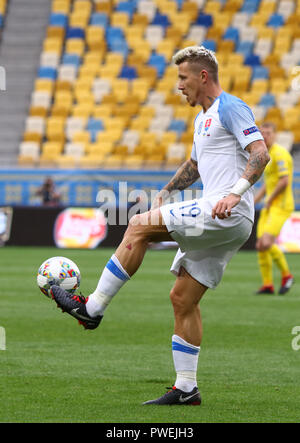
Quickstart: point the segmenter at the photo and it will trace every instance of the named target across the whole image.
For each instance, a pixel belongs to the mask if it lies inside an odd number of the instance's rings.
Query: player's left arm
[[[218,202],[213,209],[212,214],[213,218],[217,217],[223,219],[231,215],[231,210],[240,202],[242,194],[254,184],[261,176],[270,158],[267,148],[263,140],[257,140],[252,142],[245,148],[250,154],[245,170],[242,176],[238,181],[229,194]]]
[[[279,195],[286,189],[289,184],[289,176],[287,175],[280,177],[272,193],[267,200],[265,204],[265,208],[268,209],[269,209],[273,202],[276,198]]]

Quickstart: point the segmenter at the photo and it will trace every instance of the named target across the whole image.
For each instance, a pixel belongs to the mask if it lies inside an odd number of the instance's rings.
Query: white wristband
[[[249,181],[241,177],[233,187],[230,192],[241,196],[251,187],[251,185]]]

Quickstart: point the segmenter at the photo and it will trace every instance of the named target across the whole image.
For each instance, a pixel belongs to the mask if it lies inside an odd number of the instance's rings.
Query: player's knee
[[[128,227],[126,231],[124,236],[128,239],[129,238],[134,241],[146,241],[146,237],[147,237],[145,226],[144,226],[142,218],[142,214],[135,214],[129,221]]]
[[[182,315],[187,312],[188,308],[187,304],[186,303],[185,298],[183,293],[178,291],[174,286],[170,292],[170,298],[173,308],[175,316],[176,315]]]

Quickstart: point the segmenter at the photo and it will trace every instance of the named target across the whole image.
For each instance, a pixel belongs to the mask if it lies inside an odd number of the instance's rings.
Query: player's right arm
[[[176,173],[172,178],[168,184],[158,193],[153,201],[151,208],[154,209],[161,206],[168,197],[171,192],[177,191],[181,191],[187,188],[200,178],[198,170],[197,162],[191,158],[184,163],[180,166]]]
[[[262,185],[259,190],[256,194],[254,198],[254,204],[256,204],[261,201],[263,197],[264,197],[266,192],[266,188],[265,184],[262,184]]]

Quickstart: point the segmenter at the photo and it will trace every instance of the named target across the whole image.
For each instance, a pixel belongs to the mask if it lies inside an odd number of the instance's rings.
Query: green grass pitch
[[[297,282],[287,296],[253,296],[260,283],[255,252],[241,251],[233,258],[226,271],[222,282],[216,290],[207,292],[200,305],[204,324],[204,335],[199,360],[198,381],[203,400],[201,407],[173,407],[141,406],[143,401],[162,395],[175,380],[171,350],[171,338],[173,331],[173,314],[168,294],[175,280],[169,270],[175,251],[148,251],[140,269],[130,282],[125,285],[110,305],[99,328],[94,331],[85,331],[74,319],[58,310],[54,302],[43,295],[36,286],[36,275],[39,265],[47,258],[57,255],[67,256],[79,265],[82,275],[81,289],[86,296],[95,286],[102,270],[113,251],[106,248],[89,251],[7,247],[0,250],[1,281],[0,310],[0,325],[6,330],[6,350],[0,351],[0,422],[87,422],[110,423],[189,423],[222,422],[299,422],[300,398],[300,352],[292,349],[292,329],[300,323],[300,296],[299,287],[300,277],[299,256],[290,254],[288,260]],[[277,288],[279,284],[279,273],[274,270]]]

